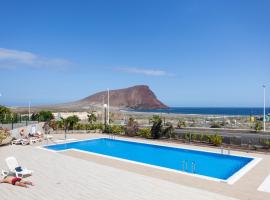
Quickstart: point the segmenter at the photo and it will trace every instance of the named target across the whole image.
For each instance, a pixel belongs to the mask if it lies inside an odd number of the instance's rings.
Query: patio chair
[[[33,171],[31,170],[29,170],[20,166],[17,161],[15,157],[8,157],[7,159],[6,157],[6,162],[10,172],[15,174],[17,178],[18,177],[22,178],[23,176],[32,175]]]

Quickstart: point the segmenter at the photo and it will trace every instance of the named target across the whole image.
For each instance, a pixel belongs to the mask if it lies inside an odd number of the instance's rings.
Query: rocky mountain
[[[156,95],[154,93],[148,86],[144,85],[137,85],[129,88],[114,90],[110,90],[109,94],[110,104],[110,108],[118,110],[121,109],[134,109],[138,110],[143,109],[160,109],[167,108],[167,106],[157,99]],[[62,112],[62,111],[66,112],[73,111],[89,111],[89,109],[97,110],[102,109],[104,104],[107,104],[108,99],[108,95],[107,91],[102,91],[77,101],[66,103],[54,105],[41,106],[35,107],[31,107],[31,111],[36,112],[43,110],[49,110],[57,112]],[[16,112],[27,112],[29,108],[25,107],[15,107],[11,109]]]
[[[112,90],[109,92],[110,106],[118,108],[143,109],[158,109],[167,108],[167,106],[157,99],[156,95],[154,93],[148,86],[144,85],[137,85],[139,86],[135,86],[123,89],[116,90]],[[76,104],[87,105],[91,104],[92,105],[99,105],[105,103],[107,103],[108,95],[107,91],[103,91],[92,95],[85,98],[81,100],[76,102]]]

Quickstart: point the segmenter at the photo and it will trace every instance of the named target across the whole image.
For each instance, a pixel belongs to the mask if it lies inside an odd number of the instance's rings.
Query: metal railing
[[[0,123],[0,127],[4,128],[5,129],[11,130],[22,127],[35,124],[38,124],[38,121],[22,121],[18,122],[14,122],[4,123]]]

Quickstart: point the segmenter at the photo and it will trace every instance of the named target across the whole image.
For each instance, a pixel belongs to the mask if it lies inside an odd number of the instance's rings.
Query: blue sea
[[[253,115],[263,115],[263,108],[257,107],[170,107],[172,108],[164,109],[142,110],[137,110],[135,111],[144,112],[166,113],[181,114],[191,114],[210,115],[242,115],[246,116]],[[266,108],[266,114],[270,113],[270,108]]]

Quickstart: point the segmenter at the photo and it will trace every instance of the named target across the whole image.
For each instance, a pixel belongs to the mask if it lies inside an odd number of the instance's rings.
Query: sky
[[[29,100],[34,105],[52,104],[72,101],[80,99],[102,90],[124,88],[136,85],[149,85],[159,99],[169,106],[194,107],[259,107],[263,105],[263,90],[262,85],[266,83],[267,104],[270,105],[270,0],[264,0],[87,0],[31,0],[0,0],[0,104],[18,106],[28,105]]]

